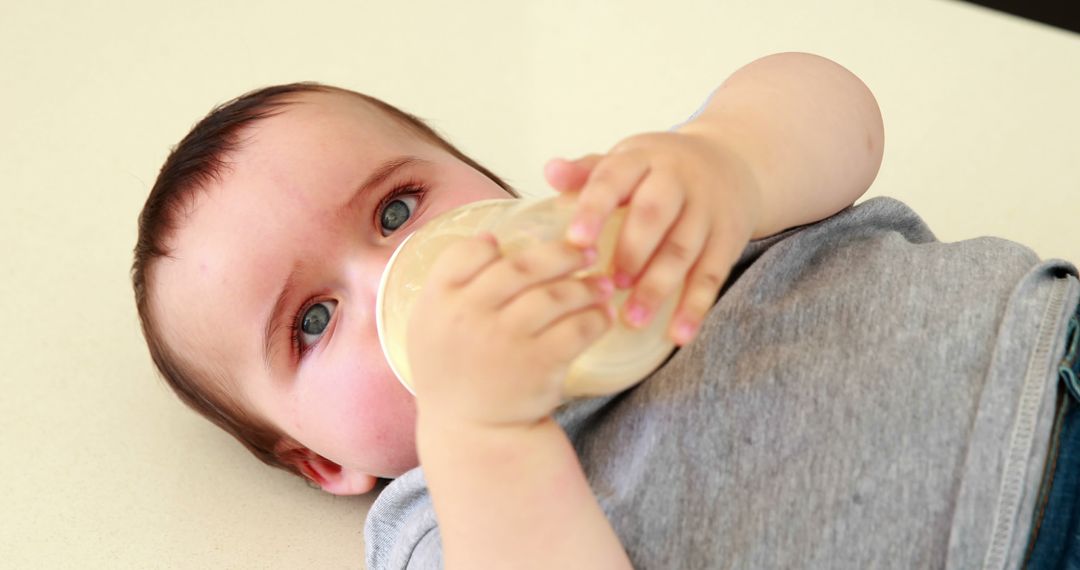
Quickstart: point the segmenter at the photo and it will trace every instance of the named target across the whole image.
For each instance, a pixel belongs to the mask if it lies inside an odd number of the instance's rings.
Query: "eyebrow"
[[[268,373],[272,372],[272,356],[273,342],[283,322],[279,315],[285,308],[286,301],[291,297],[296,285],[301,268],[300,262],[296,261],[292,266],[278,294],[266,320],[264,329],[263,350],[264,363]],[[423,164],[429,162],[414,156],[401,156],[384,161],[360,184],[352,196],[345,204],[346,209],[353,206],[356,201],[367,194],[370,189],[383,183],[401,168],[415,164]]]

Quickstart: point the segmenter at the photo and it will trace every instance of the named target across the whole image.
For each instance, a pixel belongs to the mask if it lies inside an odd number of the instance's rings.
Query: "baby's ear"
[[[302,474],[325,491],[337,495],[357,495],[369,492],[375,485],[378,479],[374,476],[351,468],[345,468],[330,460],[312,451],[306,449],[294,455],[295,464]]]

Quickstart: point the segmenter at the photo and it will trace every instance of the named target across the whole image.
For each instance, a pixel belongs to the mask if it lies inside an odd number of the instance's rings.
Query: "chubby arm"
[[[823,219],[850,205],[869,188],[878,172],[883,157],[884,129],[881,114],[873,94],[855,75],[831,60],[812,54],[791,52],[771,55],[754,61],[736,71],[716,90],[696,117],[678,128],[678,132],[696,135],[733,150],[748,163],[758,183],[761,199],[760,218],[751,236],[755,239],[774,234],[788,228]]]
[[[618,207],[627,206],[627,214],[613,254],[612,271],[619,289],[633,289],[621,312],[627,326],[646,326],[670,294],[684,288],[667,332],[674,343],[684,345],[693,339],[747,242],[828,217],[853,203],[870,186],[880,166],[883,150],[883,122],[874,97],[860,80],[838,64],[819,56],[801,53],[782,53],[760,58],[737,70],[716,89],[696,117],[670,132],[636,134],[619,142],[605,154],[593,154],[571,161],[555,159],[546,164],[545,175],[556,191],[577,193],[577,209],[565,237],[580,248],[594,245],[604,223]]]
[[[439,521],[447,568],[630,568],[629,559],[591,490],[569,440],[550,415],[560,401],[562,381],[570,362],[610,327],[610,282],[585,284],[567,276],[590,263],[578,248],[590,248],[602,221],[620,204],[633,203],[614,262],[616,285],[622,272],[634,276],[635,296],[626,304],[641,303],[647,316],[679,280],[688,283],[672,333],[680,345],[690,340],[713,301],[730,267],[750,237],[762,237],[831,215],[854,202],[870,185],[880,165],[883,143],[881,117],[873,97],[860,81],[840,66],[816,55],[789,53],[765,57],[739,69],[715,91],[700,114],[675,132],[632,137],[606,155],[549,164],[548,178],[559,191],[580,191],[581,219],[568,229],[568,243],[547,243],[505,258],[492,243],[473,239],[440,256],[414,313],[409,352],[416,383],[419,417],[416,442]],[[640,271],[648,259],[655,271]]]
[[[632,564],[592,493],[571,443],[559,425],[550,417],[531,426],[479,429],[473,426],[420,425],[418,444],[433,502],[439,518],[445,565],[447,569],[495,568],[630,569]]]
[[[611,294],[610,279],[573,276],[593,261],[594,256],[560,240],[537,243],[504,255],[494,237],[483,234],[453,243],[436,259],[409,318],[407,348],[417,399],[417,448],[439,524],[446,568],[630,569],[630,561],[594,496],[568,437],[551,415],[560,403],[563,383],[571,362],[612,327],[608,304]]]

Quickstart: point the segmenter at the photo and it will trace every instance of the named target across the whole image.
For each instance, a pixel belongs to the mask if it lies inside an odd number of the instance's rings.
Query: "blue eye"
[[[331,300],[317,303],[310,306],[300,315],[298,324],[294,329],[293,335],[298,347],[301,352],[318,342],[330,322],[333,312],[338,302]]]
[[[391,230],[395,230],[401,227],[408,219],[411,214],[410,209],[405,206],[405,202],[400,199],[395,199],[389,204],[387,208],[383,210],[383,214],[381,220],[385,227]]]
[[[415,184],[409,184],[399,187],[389,193],[377,209],[379,232],[385,237],[399,229],[412,218],[423,194],[426,190],[423,186]]]

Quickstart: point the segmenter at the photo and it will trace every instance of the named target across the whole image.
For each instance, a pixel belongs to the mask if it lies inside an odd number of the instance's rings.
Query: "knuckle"
[[[610,154],[620,154],[625,153],[634,149],[638,143],[636,135],[635,137],[629,137],[618,142],[610,149]]]
[[[631,151],[643,146],[651,143],[655,137],[653,133],[640,133],[625,138],[616,143],[611,150],[612,153],[622,153]]]
[[[602,293],[599,289],[599,285],[594,285],[579,279],[572,278],[561,282],[550,288],[549,295],[555,303],[564,304],[570,304],[579,305],[595,301],[598,295]]]
[[[655,276],[650,275],[640,282],[637,289],[636,296],[638,300],[651,304],[664,297],[666,293],[670,290],[669,286]]]
[[[652,156],[651,163],[658,170],[664,172],[667,176],[669,181],[673,182],[677,180],[678,171],[675,167],[679,164],[682,157],[677,153],[669,151],[658,151]]]
[[[536,267],[536,263],[531,259],[524,255],[519,255],[514,257],[510,261],[510,267],[515,272],[524,275],[528,275],[532,274]]]
[[[570,292],[568,289],[568,285],[564,283],[555,283],[545,288],[544,290],[549,301],[557,305],[561,304],[569,298]]]
[[[693,286],[712,291],[718,290],[723,284],[724,274],[718,271],[709,269],[701,272],[696,276]]]
[[[666,208],[660,203],[653,199],[640,199],[638,203],[634,205],[633,212],[634,216],[640,223],[652,226],[658,224],[664,217],[664,212]]]
[[[460,254],[466,254],[489,253],[497,249],[497,245],[493,242],[493,238],[483,234],[479,234],[470,239],[463,239],[453,245]]]
[[[696,253],[690,246],[678,239],[671,239],[664,243],[662,251],[663,256],[676,260],[685,264],[693,260]]]
[[[612,161],[605,161],[597,165],[590,176],[589,181],[589,185],[593,188],[603,188],[613,185],[618,171]]]

